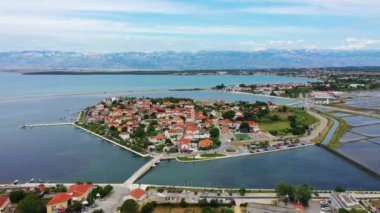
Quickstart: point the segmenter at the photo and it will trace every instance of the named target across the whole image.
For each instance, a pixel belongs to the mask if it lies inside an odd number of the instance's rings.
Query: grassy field
[[[206,154],[202,154],[199,156],[207,158],[219,157],[226,156],[224,154],[214,153],[204,153]]]
[[[235,140],[240,141],[247,140],[251,140],[252,138],[247,134],[235,134],[234,136]]]
[[[259,128],[267,132],[274,131],[274,130],[278,132],[278,135],[284,135],[288,134],[288,130],[290,129],[290,125],[289,121],[285,120],[280,120],[282,121],[276,121],[260,122],[259,124]]]
[[[310,125],[316,123],[318,120],[314,117],[310,115],[304,110],[299,109],[295,108],[289,108],[287,112],[272,112],[271,111],[270,116],[278,115],[279,120],[275,120],[263,119],[259,122],[259,128],[263,130],[264,131],[269,132],[275,135],[281,135],[279,136],[287,135],[291,133],[291,128],[290,123],[288,119],[288,117],[293,115],[298,117],[296,119],[301,121],[299,122],[303,124]]]

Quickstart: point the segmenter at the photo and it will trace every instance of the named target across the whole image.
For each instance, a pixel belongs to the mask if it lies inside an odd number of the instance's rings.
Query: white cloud
[[[5,0],[0,2],[0,13],[24,12],[27,13],[47,13],[62,12],[85,11],[99,11],[118,12],[141,13],[183,14],[189,14],[201,9],[197,6],[185,3],[162,0],[115,0],[111,1],[103,0],[56,0],[52,1],[44,0],[30,0],[26,1],[22,0]]]
[[[222,26],[212,26],[180,25],[137,25],[126,22],[118,22],[102,20],[74,19],[59,19],[35,17],[31,16],[26,17],[12,16],[0,16],[0,33],[5,34],[23,35],[34,34],[45,34],[56,35],[59,33],[101,33],[105,34],[108,33],[131,34],[135,33],[152,34],[192,35],[247,35],[249,36],[281,34],[305,34],[321,32],[324,31],[322,29],[310,27],[296,27],[292,26],[272,27],[261,26],[259,27],[252,26],[248,27]],[[12,24],[8,24],[10,20],[12,20]]]
[[[379,17],[380,1],[376,0],[267,0],[267,2],[277,3],[281,3],[281,7],[277,4],[273,4],[278,6],[256,6],[252,5],[245,8],[238,10],[242,12],[257,13],[268,14],[303,15],[317,15],[346,16],[369,17]]]
[[[376,48],[380,48],[380,40],[368,39],[364,39],[348,38],[343,45],[337,47],[334,49],[347,50],[353,50],[364,49],[368,48],[372,49]]]

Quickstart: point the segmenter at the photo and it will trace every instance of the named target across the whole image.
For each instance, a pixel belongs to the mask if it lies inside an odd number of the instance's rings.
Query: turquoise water
[[[62,117],[72,118],[71,114],[78,111],[90,103],[95,102],[99,98],[91,97],[74,98],[54,98],[38,100],[19,101],[8,103],[0,103],[0,166],[1,170],[0,175],[0,183],[9,183],[14,180],[26,181],[32,178],[46,180],[51,180],[55,182],[74,182],[77,180],[86,181],[119,183],[125,181],[130,175],[147,161],[147,159],[136,157],[129,152],[113,146],[108,143],[71,126],[43,127],[22,130],[18,126],[25,123],[31,124],[36,123],[59,122]]]
[[[94,104],[107,94],[101,95],[40,98],[0,102],[0,183],[8,183],[16,179],[25,181],[31,178],[49,180],[56,182],[72,182],[78,180],[87,181],[120,183],[124,181],[138,168],[148,160],[141,158],[70,126],[38,128],[22,130],[18,128],[21,124],[54,122],[58,122],[64,117],[68,119],[75,118],[75,114],[85,107]],[[317,147],[308,148],[264,155],[238,158],[194,164],[182,164],[174,162],[164,162],[138,181],[144,183],[161,183],[185,185],[238,187],[242,186],[264,188],[272,187],[279,182],[285,181],[297,184],[306,183],[319,188],[330,188],[338,185],[354,189],[365,189],[372,190],[379,189],[379,181],[326,151]],[[266,83],[284,81],[296,81],[301,79],[267,76],[80,76],[24,76],[16,74],[0,73],[0,100],[9,97],[17,97],[54,94],[83,93],[101,91],[156,89],[174,87],[178,88],[191,87],[211,86],[221,83],[228,84],[250,82],[261,82]],[[188,91],[186,92],[145,92],[121,93],[130,96],[161,97],[166,96],[187,97],[197,99],[221,99],[229,101],[272,101],[279,104],[293,103],[291,100],[270,98],[266,97],[209,91]]]
[[[302,82],[315,81],[314,79],[277,76],[248,76],[244,75],[234,76],[184,76],[162,75],[85,75],[81,76],[65,75],[23,75],[15,73],[8,73],[0,72],[0,98],[56,94],[84,93],[95,92],[109,92],[114,91],[160,89],[186,88],[207,87],[211,87],[223,83],[227,85],[246,83],[253,84],[281,83],[286,82]]]
[[[380,190],[380,182],[376,179],[368,175],[352,165],[331,153],[316,146],[299,149],[244,157],[194,163],[181,163],[174,161],[163,161],[150,172],[137,181],[140,183],[166,185],[170,185],[208,187],[229,187],[238,188],[242,187],[255,188],[274,188],[279,182],[286,182],[294,184],[308,184],[319,189],[332,189],[339,186],[349,189]]]

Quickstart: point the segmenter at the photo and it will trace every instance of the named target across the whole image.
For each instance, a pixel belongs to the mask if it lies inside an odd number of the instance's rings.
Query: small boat
[[[24,125],[22,125],[18,128],[25,129],[27,127]]]
[[[33,177],[32,179],[29,180],[29,183],[33,183],[35,181]]]
[[[49,183],[53,182],[50,180],[45,181],[48,183]]]
[[[18,181],[17,179],[13,181],[13,184],[17,185],[19,181],[19,179]]]
[[[44,182],[40,179],[38,179],[38,183],[42,183]]]
[[[155,162],[156,165],[160,163],[160,160],[159,160]]]

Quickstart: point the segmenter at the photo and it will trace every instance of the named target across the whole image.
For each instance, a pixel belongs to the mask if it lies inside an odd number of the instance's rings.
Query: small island
[[[142,156],[164,156],[186,162],[189,161],[204,160],[283,150],[308,145],[311,133],[319,123],[315,114],[304,109],[284,105],[279,106],[271,102],[259,102],[251,103],[242,101],[229,103],[221,100],[208,100],[196,101],[191,99],[170,97],[160,98],[113,97],[104,99],[98,103],[83,110],[75,125]]]

